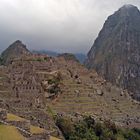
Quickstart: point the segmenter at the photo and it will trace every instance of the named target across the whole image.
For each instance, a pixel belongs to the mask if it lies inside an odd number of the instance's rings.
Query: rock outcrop
[[[122,88],[127,89],[131,94],[134,99],[139,100],[140,100],[140,12],[137,7],[136,7],[132,5],[125,5],[122,7],[112,15],[108,17],[103,27],[94,43],[94,44],[88,54],[87,61],[86,59],[85,65],[90,69],[94,68],[101,75],[108,80]]]
[[[7,48],[1,55],[1,64],[8,65],[10,63],[11,63],[12,60],[19,57],[31,54],[30,52],[26,47],[21,41],[18,40],[16,41]]]

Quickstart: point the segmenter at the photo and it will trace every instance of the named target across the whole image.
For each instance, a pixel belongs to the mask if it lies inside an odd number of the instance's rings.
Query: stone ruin
[[[30,128],[31,124],[29,120],[25,120],[17,121],[19,120],[15,121],[17,120],[13,121],[7,120],[7,111],[4,109],[0,109],[0,122],[7,125],[11,125],[16,127],[21,133],[22,135],[28,138],[28,140],[49,140],[49,134],[45,131],[41,133],[37,134],[33,134],[30,132]]]
[[[30,132],[30,125],[31,125],[29,120],[25,120],[21,121],[8,121],[8,123],[14,126],[22,129],[28,132]]]
[[[0,109],[0,120],[5,122],[9,124],[20,128],[29,132],[30,130],[30,121],[29,120],[15,121],[11,121],[7,120],[7,111],[4,109]]]
[[[46,133],[40,135],[38,134],[33,134],[31,138],[27,139],[30,140],[50,140],[50,136],[45,134]]]
[[[7,111],[4,109],[0,109],[0,120],[2,120],[2,121],[7,119]]]
[[[44,105],[42,103],[43,90],[42,89],[41,82],[38,75],[37,75],[35,66],[30,62],[26,61],[21,62],[15,61],[17,62],[14,62],[9,66],[7,71],[9,79],[10,79],[11,87],[13,93],[16,98],[20,100],[20,99],[24,99],[25,104],[24,105],[21,101],[20,103],[24,106],[26,106],[24,107],[32,105],[36,106],[40,106]],[[13,103],[12,104],[13,106]]]
[[[47,95],[47,93],[43,87],[42,82],[46,82],[49,78],[51,76],[53,76],[57,74],[55,73],[51,73],[53,70],[53,72],[57,70],[56,69],[57,65],[54,65],[52,64],[55,63],[55,60],[49,57],[45,56],[41,56],[35,55],[36,56],[31,56],[28,58],[24,58],[17,60],[13,60],[12,64],[10,64],[7,68],[6,72],[8,76],[11,90],[13,95],[17,98],[14,99],[18,101],[11,101],[9,106],[16,107],[25,107],[23,108],[30,107],[35,107],[40,108],[44,107],[45,103],[45,97],[49,97],[51,95]],[[41,59],[43,58],[45,57],[45,59]],[[38,59],[40,60],[42,61],[38,61]],[[47,60],[44,60],[46,59],[47,57]],[[24,98],[24,102],[23,100]]]

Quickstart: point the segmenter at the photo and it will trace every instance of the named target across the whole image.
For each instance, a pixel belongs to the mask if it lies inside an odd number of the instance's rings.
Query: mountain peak
[[[22,41],[18,40],[17,40],[12,44],[22,44]]]
[[[17,40],[15,42],[10,45],[10,47],[20,47],[18,46],[25,48],[26,48],[26,44],[25,46],[22,42],[23,41]]]
[[[137,8],[137,7],[131,4],[127,4],[123,5],[120,9],[128,9],[133,8]]]
[[[8,65],[11,61],[12,60],[15,58],[16,58],[20,57],[24,55],[28,55],[31,54],[30,51],[25,47],[27,46],[23,44],[22,41],[18,40],[16,41],[9,46],[1,55],[1,59],[4,61],[2,62],[4,65]]]
[[[107,19],[103,27],[94,43],[94,44],[88,54],[88,57],[86,61],[86,64],[88,68],[93,68],[97,70],[97,72],[109,81],[125,89],[128,89],[128,91],[133,93],[133,98],[139,100],[140,102],[140,84],[139,71],[140,53],[139,55],[140,49],[139,45],[140,39],[140,25],[139,27],[140,19],[140,13],[137,7],[132,5],[125,5],[122,7],[116,12]]]
[[[135,13],[133,14],[138,13],[139,13],[139,9],[135,6],[130,4],[125,4],[127,5],[123,5],[118,11],[124,14],[125,13],[129,14],[127,13],[131,14],[129,13]]]

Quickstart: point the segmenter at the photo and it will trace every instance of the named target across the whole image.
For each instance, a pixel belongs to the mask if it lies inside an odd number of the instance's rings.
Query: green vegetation
[[[120,134],[123,135],[124,139],[125,140],[140,140],[140,134],[135,131],[134,129],[130,130],[126,129],[127,130],[120,130]],[[140,132],[140,129],[138,129],[139,130]]]
[[[67,140],[140,140],[140,130],[138,129],[126,130],[128,129],[121,129],[117,128],[115,124],[110,121],[106,121],[103,123],[97,122],[96,123],[92,117],[88,116],[89,117],[86,117],[82,120],[79,122],[74,122],[68,117],[62,118],[64,117],[58,117],[56,121],[57,126],[58,126],[64,135],[64,136],[66,139]]]
[[[3,60],[0,56],[0,65],[3,65]]]
[[[2,58],[0,56],[0,66],[2,62]]]
[[[44,57],[44,60],[47,61],[49,60],[48,57]]]
[[[52,118],[55,119],[57,114],[55,111],[54,112],[50,106],[47,106],[47,111]]]
[[[36,61],[40,61],[38,62],[44,61],[40,58],[37,58]]]
[[[60,72],[58,72],[57,75],[48,80],[48,84],[60,84],[61,80],[62,80],[62,76]]]
[[[33,58],[29,58],[23,61],[32,61],[45,62],[49,60],[49,58],[47,57],[36,57],[38,58],[32,57]]]
[[[61,140],[55,137],[51,136],[50,139],[51,140]]]
[[[48,90],[49,93],[53,94],[57,94],[61,91],[59,86],[60,85],[56,84],[54,85],[49,89]]]
[[[57,94],[61,92],[60,85],[61,79],[62,81],[62,77],[61,73],[57,73],[57,76],[55,76],[52,78],[48,80],[48,84],[51,85],[51,86],[52,87],[47,90],[49,93],[57,95]]]
[[[33,134],[40,134],[44,132],[45,130],[39,127],[38,127],[31,125],[30,128],[30,132]]]
[[[20,117],[13,114],[8,113],[7,116],[7,120],[10,121],[25,121],[25,119]]]
[[[16,128],[12,126],[8,126],[0,124],[0,140],[25,140],[25,138],[20,134]]]
[[[36,61],[40,61],[38,62],[48,61],[49,60],[48,57],[40,58],[42,57],[35,59],[33,60]]]

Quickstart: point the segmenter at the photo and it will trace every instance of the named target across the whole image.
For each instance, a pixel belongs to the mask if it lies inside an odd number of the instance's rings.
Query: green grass
[[[49,105],[47,108],[49,114],[53,119],[54,117],[56,114],[56,113]]]
[[[13,114],[8,113],[7,116],[7,120],[10,121],[25,121],[25,119],[20,117]]]
[[[11,126],[1,125],[0,123],[0,140],[25,140],[25,139],[18,131],[15,127]]]
[[[38,127],[31,125],[30,128],[30,132],[33,134],[40,134],[44,132],[45,130],[39,127]]]
[[[117,136],[117,140],[125,140],[123,136],[119,135]]]
[[[51,140],[62,140],[55,137],[51,136],[50,139]]]

